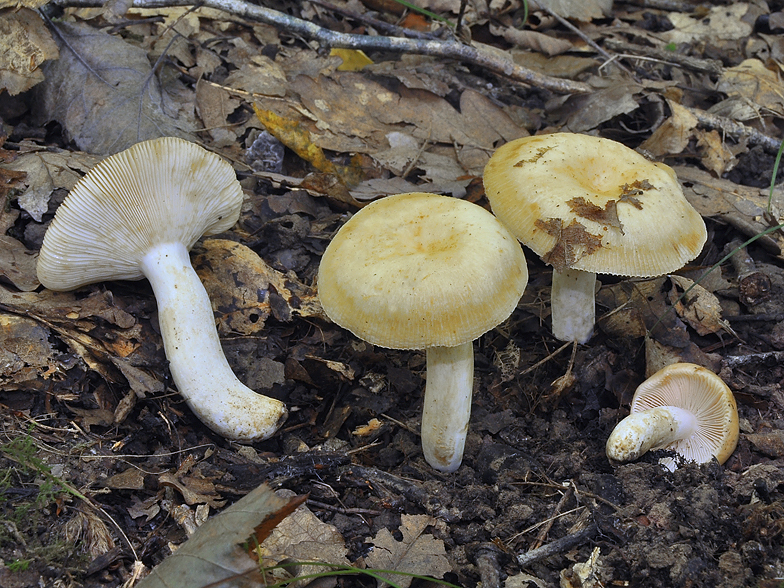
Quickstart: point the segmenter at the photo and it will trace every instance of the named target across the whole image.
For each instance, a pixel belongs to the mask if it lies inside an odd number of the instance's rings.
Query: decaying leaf
[[[388,529],[381,529],[374,538],[367,538],[374,544],[374,549],[366,556],[365,561],[369,568],[392,570],[441,578],[452,569],[447,558],[443,542],[424,532],[427,527],[436,523],[436,519],[428,515],[410,515],[402,514],[400,531],[403,537],[402,541],[397,541]],[[403,588],[407,588],[412,583],[412,577],[381,573],[380,575],[394,582]],[[380,583],[379,588],[388,584]]]
[[[778,67],[768,68],[760,59],[746,59],[737,66],[726,69],[723,73],[717,85],[718,90],[724,92],[731,97],[740,97],[755,107],[759,115],[774,113],[780,117],[784,112],[784,89],[781,71]]]
[[[323,315],[315,291],[300,282],[293,273],[285,275],[266,264],[253,250],[237,242],[220,239],[208,239],[203,242],[203,246],[194,251],[193,263],[217,312],[218,328],[221,334],[254,334],[263,330],[267,319],[272,314],[278,321],[289,321],[294,315],[306,317]]]
[[[339,71],[359,71],[369,65],[373,64],[373,62],[363,51],[359,50],[340,48],[333,48],[330,52],[330,56],[337,56],[344,62],[336,69]]]
[[[572,267],[574,263],[583,257],[592,254],[602,246],[600,237],[587,232],[586,227],[575,219],[565,228],[562,219],[549,219],[545,221],[537,218],[535,225],[557,239],[552,249],[542,257],[543,261],[553,266],[556,271],[562,271],[567,268]]]
[[[0,235],[0,276],[4,277],[20,290],[25,291],[35,290],[40,284],[36,274],[36,256],[34,252],[29,250],[20,242],[8,236]]]
[[[53,191],[59,189],[71,190],[77,181],[98,162],[98,158],[89,154],[77,152],[60,152],[38,151],[23,154],[11,162],[2,164],[2,168],[27,174],[21,182],[26,188],[17,198],[20,207],[29,213],[34,220],[41,223],[43,214],[47,212],[50,198]]]
[[[18,2],[23,6],[29,6],[15,10],[6,9],[10,5],[18,4],[14,1],[2,0],[0,4],[0,63],[0,92],[6,90],[10,95],[14,96],[31,88],[45,79],[40,67],[45,60],[57,59],[59,52],[57,46],[42,19],[33,9],[45,3],[44,1],[34,1]]]
[[[257,562],[253,560],[243,546],[255,532],[262,541],[281,520],[291,512],[291,502],[296,505],[297,499],[289,501],[279,497],[266,485],[261,485],[239,501],[205,522],[195,532],[177,551],[152,570],[150,574],[138,584],[137,588],[170,588],[174,586],[184,586],[195,587],[213,585],[223,588],[254,588],[263,584],[264,579]]]
[[[722,329],[721,306],[717,297],[700,285],[689,279],[678,275],[669,276],[673,283],[673,287],[669,294],[670,300],[679,315],[701,336],[717,332]],[[684,297],[679,297],[688,290]]]
[[[687,109],[673,100],[667,100],[672,114],[639,146],[656,157],[679,154],[686,148],[698,123],[696,116]]]
[[[752,24],[746,22],[743,18],[749,10],[749,4],[742,2],[726,5],[717,5],[710,8],[707,14],[701,13],[694,16],[685,12],[667,11],[667,17],[674,26],[674,29],[661,33],[660,36],[669,43],[679,44],[700,41],[732,40],[746,38],[751,34],[753,29]]]
[[[68,41],[69,50],[63,52],[59,60],[44,65],[45,82],[40,85],[41,97],[38,117],[43,121],[58,120],[81,149],[90,153],[107,155],[121,151],[140,141],[163,136],[174,136],[195,141],[193,133],[196,127],[192,109],[192,95],[179,101],[175,98],[186,91],[171,80],[164,92],[144,50],[126,42],[119,36],[115,36],[81,23],[69,23],[60,21],[57,25],[59,33]]]
[[[582,197],[578,197],[565,202],[577,216],[605,225],[613,227],[619,230],[623,234],[623,227],[618,217],[616,200],[608,200],[603,209]]]
[[[271,567],[285,560],[295,562],[317,562],[342,566],[351,565],[346,556],[348,551],[343,537],[336,527],[323,522],[310,511],[304,504],[300,504],[293,512],[276,526],[267,539],[260,544],[253,555],[258,556],[264,567]],[[310,565],[297,565],[284,568],[292,576],[302,576],[326,571],[328,566]],[[279,490],[276,494],[282,498],[291,499],[295,494],[288,490]],[[304,580],[290,584],[295,587],[307,585],[309,580]]]

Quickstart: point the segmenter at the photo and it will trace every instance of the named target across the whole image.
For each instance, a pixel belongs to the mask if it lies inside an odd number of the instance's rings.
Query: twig
[[[639,54],[643,54],[648,58],[652,57],[660,60],[665,63],[684,67],[695,71],[714,74],[720,74],[723,69],[722,64],[719,60],[711,59],[702,59],[687,55],[664,50],[659,48],[646,46],[630,43],[618,39],[610,38],[606,38],[603,43],[610,49],[630,54],[628,58],[643,59]]]
[[[528,551],[532,551],[540,547],[544,542],[555,520],[560,513],[566,502],[573,493],[573,487],[570,485],[560,498],[547,522],[541,528],[534,542],[532,548]]]
[[[312,4],[320,6],[330,11],[335,12],[356,21],[367,24],[378,30],[404,37],[423,39],[432,39],[436,36],[431,33],[425,33],[420,31],[399,26],[358,13],[322,0],[307,0]]]
[[[782,142],[759,131],[728,118],[715,115],[699,109],[688,107],[683,107],[696,117],[699,125],[712,129],[720,130],[724,134],[731,136],[737,140],[745,137],[751,144],[758,144],[767,150],[774,153],[778,150]]]
[[[342,33],[329,30],[307,21],[261,6],[237,0],[205,0],[199,5],[229,13],[239,17],[273,26],[292,34],[316,41],[326,47],[372,50],[427,55],[453,59],[484,68],[493,73],[517,82],[541,88],[559,94],[589,94],[593,89],[587,84],[547,76],[516,64],[504,54],[469,46],[453,40],[447,41],[378,37]],[[194,5],[194,0],[133,0],[133,8],[157,8]],[[94,7],[103,5],[103,0],[54,0],[54,4],[63,7]]]
[[[592,522],[589,526],[577,532],[552,542],[537,549],[532,550],[518,556],[517,560],[520,567],[526,567],[540,560],[566,551],[586,541],[592,537],[598,532],[598,526]]]
[[[734,356],[726,356],[722,362],[726,367],[733,368],[744,366],[753,363],[765,363],[769,362],[774,363],[779,363],[784,361],[784,352],[778,351],[771,351],[769,352],[753,353],[744,355]]]
[[[573,25],[566,19],[561,16],[554,11],[546,3],[540,3],[540,7],[546,12],[556,19],[560,24],[568,29],[578,36],[609,62],[611,62],[615,65],[622,71],[627,74],[631,74],[628,68],[617,62],[616,57],[611,55],[577,27]]]

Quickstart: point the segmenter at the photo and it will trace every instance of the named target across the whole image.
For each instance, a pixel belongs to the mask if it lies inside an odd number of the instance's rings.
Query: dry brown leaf
[[[609,15],[612,7],[612,0],[546,0],[530,0],[529,9],[533,11],[538,10],[542,10],[541,6],[544,4],[551,10],[563,18],[574,19],[586,22]]]
[[[27,173],[25,178],[21,182],[26,188],[17,198],[20,207],[29,213],[34,220],[41,223],[43,214],[47,212],[51,194],[56,189],[71,190],[77,181],[100,160],[94,156],[79,152],[56,152],[38,151],[22,154],[12,162],[0,164],[3,169]]]
[[[39,85],[40,99],[36,116],[43,122],[54,120],[60,122],[81,150],[104,156],[121,151],[140,141],[163,136],[174,136],[189,140],[195,140],[193,133],[197,127],[192,109],[193,95],[175,77],[167,78],[164,87],[152,68],[146,51],[125,41],[122,37],[109,34],[85,24],[60,21],[57,25],[59,33],[69,46],[69,50],[62,53],[60,60],[44,64],[45,81]]]
[[[35,290],[40,284],[37,278],[36,269],[36,256],[35,252],[28,250],[22,243],[11,237],[0,235],[0,275],[4,277],[20,290],[25,291]]]
[[[673,287],[669,295],[670,300],[678,314],[701,336],[717,332],[722,329],[721,306],[717,297],[700,285],[689,279],[678,275],[671,275],[670,278],[673,283]],[[688,290],[687,294],[681,298],[680,297]]]
[[[428,515],[410,515],[402,514],[400,531],[403,537],[402,541],[397,541],[388,529],[381,529],[374,538],[367,538],[375,547],[365,558],[367,566],[374,569],[383,569],[441,578],[452,569],[447,558],[443,542],[424,532],[427,527],[436,523],[436,519]],[[403,588],[407,588],[412,582],[412,577],[380,572],[379,575],[394,582]],[[388,585],[385,583],[379,583],[379,588]]]
[[[348,551],[343,537],[335,526],[322,522],[303,503],[290,515],[278,524],[267,539],[259,546],[256,552],[265,568],[275,565],[285,560],[297,562],[317,562],[342,566],[351,565],[346,556]],[[328,567],[317,565],[300,565],[285,568],[292,576],[302,576],[326,571]],[[295,494],[288,490],[280,490],[275,493],[282,498],[290,499]],[[306,585],[310,580],[302,580],[291,584],[291,586],[297,587]]]
[[[712,6],[707,14],[701,14],[696,18],[686,12],[668,11],[667,16],[675,28],[659,34],[665,42],[678,44],[699,41],[708,41],[742,39],[748,37],[752,32],[752,25],[741,18],[749,11],[749,4],[740,2],[732,4]]]
[[[753,108],[758,111],[758,115],[774,113],[780,116],[784,113],[784,88],[780,69],[770,69],[761,61],[757,59],[747,59],[734,67],[726,69],[720,78],[716,89],[725,93],[730,97],[739,97],[751,104]]]
[[[228,122],[228,117],[240,106],[240,101],[231,97],[227,91],[201,79],[197,82],[196,91],[196,103],[197,111],[203,123],[204,128],[208,130],[213,140],[212,147],[219,148],[235,144],[237,140],[236,132]]]
[[[735,166],[737,160],[732,152],[728,149],[717,130],[705,131],[698,129],[696,131],[698,143],[698,147],[702,156],[701,163],[718,177],[720,177]]]
[[[680,154],[687,146],[697,125],[697,118],[687,109],[672,100],[668,100],[671,116],[662,123],[639,147],[657,157]]]
[[[234,241],[219,239],[206,239],[200,248],[194,250],[193,264],[203,283],[217,312],[218,332],[224,335],[233,334],[252,335],[263,330],[268,317],[273,314],[277,320],[288,321],[293,316],[322,316],[322,311],[315,292],[300,282],[293,273],[285,275],[269,266],[250,248]]]
[[[59,50],[44,22],[34,9],[47,1],[33,0],[15,1],[1,0],[0,5],[0,75],[0,92],[5,89],[12,97],[29,89],[44,80],[44,75],[39,68],[44,61],[59,58]],[[17,5],[26,6],[17,10],[11,10],[6,7]]]
[[[259,569],[258,563],[249,556],[243,545],[253,534],[255,529],[268,520],[276,522],[281,513],[286,513],[287,501],[279,497],[266,485],[261,485],[239,501],[202,524],[188,540],[158,566],[143,580],[137,584],[137,588],[197,588],[210,585],[225,588],[254,588],[264,584],[265,579]]]

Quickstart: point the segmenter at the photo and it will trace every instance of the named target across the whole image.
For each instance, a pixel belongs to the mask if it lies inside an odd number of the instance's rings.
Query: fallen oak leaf
[[[374,545],[374,549],[365,558],[365,562],[369,568],[380,570],[376,573],[388,581],[379,581],[379,588],[393,582],[402,588],[407,588],[414,578],[408,574],[425,575],[441,578],[452,569],[446,554],[443,541],[423,532],[427,527],[436,523],[436,519],[429,515],[408,515],[402,514],[400,531],[403,537],[402,541],[397,541],[388,529],[381,529],[374,538],[368,538]],[[397,574],[390,571],[402,573]]]
[[[233,505],[203,523],[183,545],[150,572],[148,576],[138,584],[136,588],[171,588],[175,586],[187,586],[191,588],[218,586],[222,588],[250,588],[263,585],[264,575],[257,562],[248,556],[247,545],[255,546],[256,541],[265,539],[276,525],[293,511],[304,498],[300,497],[289,500],[279,497],[266,485],[261,485]]]
[[[602,247],[601,238],[588,232],[583,224],[575,219],[565,228],[562,219],[552,218],[545,221],[537,219],[535,223],[536,227],[543,230],[557,239],[552,249],[542,256],[542,260],[549,264],[557,271],[562,272],[566,269],[571,267],[584,256],[592,254]]]

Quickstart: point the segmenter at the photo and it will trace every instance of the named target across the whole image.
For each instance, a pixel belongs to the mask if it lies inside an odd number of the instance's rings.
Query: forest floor
[[[126,15],[116,2],[100,8],[66,0],[46,7],[47,21],[29,9],[0,12],[20,52],[38,60],[29,74],[0,77],[2,118],[0,247],[0,587],[131,586],[186,542],[201,524],[263,483],[306,497],[307,523],[288,531],[279,557],[412,572],[466,587],[772,587],[784,584],[784,233],[776,229],[784,201],[781,185],[770,191],[776,153],[784,131],[784,3],[777,0],[730,3],[663,1],[549,3],[559,14],[517,1],[469,2],[457,33],[444,20],[458,22],[459,0],[416,1],[439,18],[409,11],[393,1],[263,2],[265,7],[210,0],[197,10],[138,1]],[[426,354],[373,347],[326,319],[317,301],[316,278],[321,255],[338,228],[371,199],[394,193],[429,190],[489,206],[482,189],[482,169],[495,148],[518,137],[558,131],[586,133],[621,142],[675,168],[687,197],[704,218],[709,236],[700,256],[675,275],[647,279],[599,276],[596,334],[584,345],[563,344],[550,334],[549,293],[552,269],[527,249],[530,283],[511,318],[476,341],[473,407],[463,463],[454,474],[437,473],[423,460],[419,435]],[[224,350],[239,380],[289,406],[289,419],[272,438],[248,446],[229,442],[202,425],[175,391],[161,342],[155,299],[147,281],[98,283],[73,292],[49,292],[35,278],[35,253],[58,206],[77,180],[103,157],[161,133],[195,140],[233,163],[247,199],[236,227],[193,247],[192,260],[211,297]],[[605,454],[606,437],[627,413],[633,391],[656,367],[677,361],[700,364],[719,374],[736,395],[741,439],[727,463],[683,463],[672,473],[659,465],[660,450],[629,464],[610,463]],[[326,585],[373,586],[376,579],[355,573],[319,581]],[[709,272],[726,254],[767,229],[767,233]],[[348,49],[330,55],[326,32]],[[403,49],[383,43],[405,34]]]

